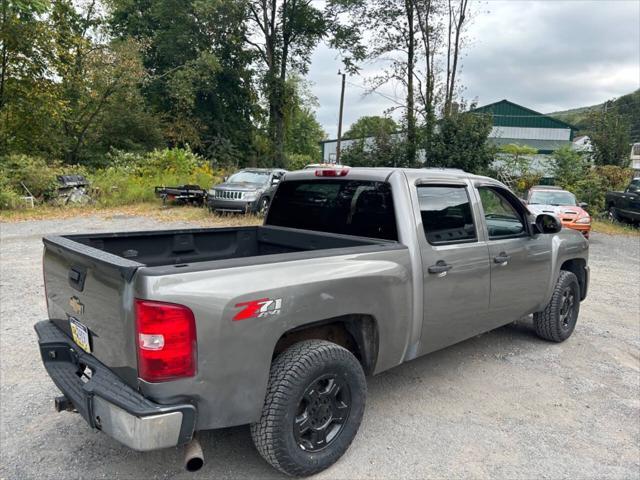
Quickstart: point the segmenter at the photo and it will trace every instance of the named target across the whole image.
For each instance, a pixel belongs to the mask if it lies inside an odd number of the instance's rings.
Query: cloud
[[[484,1],[472,4],[476,14],[469,31],[469,44],[465,50],[460,78],[466,100],[477,99],[482,105],[505,98],[538,111],[547,112],[595,104],[630,92],[640,87],[640,3],[636,0],[567,0],[515,1]],[[332,138],[337,133],[340,81],[337,73],[340,65],[337,53],[322,45],[316,50],[308,78],[313,82],[313,91],[320,101],[318,119]],[[377,94],[362,97],[363,89],[346,85],[344,122],[345,129],[360,116],[380,114],[395,103]],[[373,62],[362,66],[361,76],[348,79],[353,84],[364,85],[365,79],[381,68],[381,64]],[[387,86],[380,92],[391,97],[402,97],[402,91],[394,91],[394,86]]]

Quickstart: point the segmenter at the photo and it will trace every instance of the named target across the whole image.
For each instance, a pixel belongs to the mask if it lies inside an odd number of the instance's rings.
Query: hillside
[[[626,118],[630,126],[630,137],[633,142],[640,142],[640,89],[632,93],[619,97],[611,102],[608,108],[615,108],[622,115]],[[606,102],[600,104],[550,113],[549,115],[577,126],[581,134],[586,133],[590,130],[591,126],[589,119],[589,113],[602,109]]]

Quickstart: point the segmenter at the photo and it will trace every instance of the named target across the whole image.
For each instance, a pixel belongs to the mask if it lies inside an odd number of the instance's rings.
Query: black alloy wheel
[[[299,447],[303,450],[309,452],[317,452],[328,446],[339,435],[348,419],[351,407],[351,395],[349,386],[334,374],[328,374],[320,377],[307,388],[299,404],[294,426],[294,434]]]

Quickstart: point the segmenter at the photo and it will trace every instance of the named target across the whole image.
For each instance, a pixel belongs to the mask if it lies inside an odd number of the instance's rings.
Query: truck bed
[[[97,257],[105,259],[104,252],[121,259],[118,263],[122,265],[133,264],[150,267],[239,258],[306,251],[342,248],[391,243],[388,241],[318,232],[314,232],[266,226],[170,230],[137,232],[72,235],[45,238],[45,243],[63,245],[68,248],[90,254],[92,250]],[[87,249],[80,246],[91,247]]]
[[[221,277],[213,271],[225,269],[224,277],[234,274],[228,269],[274,263],[280,264],[300,260],[337,255],[364,253],[402,247],[396,242],[270,226],[172,230],[122,233],[104,233],[45,237],[44,276],[49,317],[61,330],[70,335],[70,319],[75,319],[87,327],[91,336],[91,353],[133,387],[137,383],[133,306],[133,298],[139,296],[140,282],[145,282],[137,272],[145,271],[147,275],[175,275],[177,283],[181,281],[180,274],[211,271],[211,277]]]

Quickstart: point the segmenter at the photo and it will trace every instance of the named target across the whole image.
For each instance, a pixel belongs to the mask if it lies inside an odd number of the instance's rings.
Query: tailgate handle
[[[69,271],[68,277],[69,285],[73,288],[79,291],[83,291],[86,275],[86,268],[79,266],[72,266]]]

